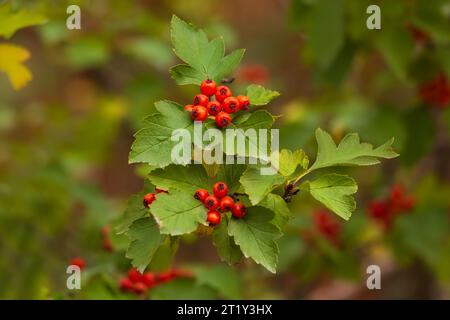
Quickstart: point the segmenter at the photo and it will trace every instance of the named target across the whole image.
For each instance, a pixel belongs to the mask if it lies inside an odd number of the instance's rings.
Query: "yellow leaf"
[[[15,90],[19,90],[24,86],[32,79],[32,75],[30,71],[23,63],[30,58],[30,52],[26,49],[22,47],[17,46],[8,44],[0,44],[0,71],[5,72],[8,76],[11,83]]]

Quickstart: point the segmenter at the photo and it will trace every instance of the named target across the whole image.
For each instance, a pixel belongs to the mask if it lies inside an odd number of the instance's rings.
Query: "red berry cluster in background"
[[[156,193],[150,193],[146,194],[143,198],[143,205],[147,208],[149,208],[152,203],[156,200],[156,194],[163,193],[168,193],[168,191],[158,188],[155,189]]]
[[[210,225],[214,226],[219,224],[221,220],[221,216],[220,212],[224,212],[231,211],[233,217],[238,218],[243,218],[246,214],[246,209],[245,205],[240,202],[235,203],[234,199],[228,195],[228,186],[223,182],[216,182],[213,187],[213,195],[210,195],[207,190],[203,189],[197,189],[194,195],[194,198],[202,202],[208,211],[207,216],[207,221]]]
[[[114,249],[112,245],[111,241],[109,237],[110,233],[110,227],[108,226],[104,226],[101,230],[102,242],[103,248],[105,251],[112,252]]]
[[[147,293],[149,289],[158,285],[162,283],[168,282],[177,278],[185,278],[192,277],[192,274],[188,271],[177,269],[170,270],[165,272],[158,273],[146,272],[142,274],[135,268],[131,268],[128,272],[127,277],[120,280],[120,287],[122,291],[127,292],[133,293],[139,295]]]
[[[381,224],[385,229],[389,229],[392,225],[395,218],[400,214],[405,213],[413,209],[415,204],[415,200],[413,196],[407,195],[406,196],[404,188],[400,185],[395,185],[391,188],[389,196],[386,199],[373,201],[369,206],[368,211],[370,216]]]
[[[340,238],[342,230],[342,225],[334,215],[329,212],[323,209],[315,211],[313,217],[315,232],[323,236],[332,243],[337,246],[340,244]]]
[[[450,83],[447,78],[444,74],[439,74],[431,81],[425,84],[420,87],[420,94],[423,101],[433,106],[437,106],[442,108],[447,107],[450,103]]]
[[[231,117],[230,115],[240,110],[249,110],[250,102],[247,96],[240,95],[236,97],[233,97],[230,88],[224,85],[216,86],[216,84],[213,80],[207,79],[202,82],[200,86],[201,95],[199,94],[194,97],[193,104],[187,105],[184,107],[190,114],[193,121],[205,121],[210,116],[215,119],[216,126],[220,128],[227,127],[231,122]]]
[[[83,258],[79,257],[74,257],[76,258],[72,258],[69,263],[71,265],[75,265],[79,267],[81,271],[82,270],[84,269],[86,264],[85,265],[85,260]]]

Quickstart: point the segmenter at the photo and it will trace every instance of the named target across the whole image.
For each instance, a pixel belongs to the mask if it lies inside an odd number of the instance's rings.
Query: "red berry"
[[[247,211],[245,205],[240,202],[234,204],[232,208],[231,209],[233,217],[238,218],[238,219],[242,218],[246,215]]]
[[[213,210],[217,209],[219,205],[219,200],[214,196],[210,195],[205,199],[204,204],[206,208],[212,211]]]
[[[70,265],[74,265],[79,267],[81,270],[84,269],[85,265],[85,260],[83,258],[79,257],[77,257],[73,258],[70,262]]]
[[[203,121],[207,119],[208,113],[207,108],[201,105],[196,105],[191,113],[191,116],[192,120],[197,121]]]
[[[168,191],[160,188],[156,188],[155,190],[157,194],[162,193],[168,193]]]
[[[215,95],[217,101],[222,102],[227,98],[231,96],[232,94],[231,90],[226,86],[223,85],[218,87],[217,88]]]
[[[320,210],[314,213],[314,221],[316,230],[331,242],[335,244],[339,244],[339,238],[341,231],[341,225],[338,220],[334,218],[331,214],[323,210]]]
[[[231,122],[231,118],[229,114],[225,112],[221,112],[216,116],[215,120],[217,127],[221,128],[223,127],[227,127]]]
[[[223,211],[227,211],[231,210],[234,204],[234,199],[229,196],[224,196],[220,201],[220,210]]]
[[[172,272],[171,271],[167,271],[165,272],[161,272],[161,273],[157,275],[156,280],[157,278],[157,282],[167,282],[175,278]]]
[[[214,116],[218,114],[218,113],[222,111],[222,107],[221,104],[217,101],[212,101],[208,103],[207,108],[210,115]]]
[[[239,109],[242,110],[247,110],[249,109],[250,101],[248,97],[246,96],[240,95],[236,97],[239,103]]]
[[[209,98],[205,95],[201,94],[199,94],[195,96],[194,97],[193,103],[195,106],[200,105],[206,107],[209,101]]]
[[[155,277],[153,273],[151,272],[147,272],[143,274],[142,278],[142,282],[148,287],[150,287],[154,285],[155,283]]]
[[[190,104],[185,106],[184,105],[184,109],[190,113],[193,111],[194,107],[194,105]]]
[[[215,211],[209,211],[207,214],[207,220],[210,224],[214,226],[220,223],[221,217],[220,213],[219,212],[214,210]]]
[[[206,80],[205,80],[201,83],[200,88],[202,94],[208,96],[208,97],[213,96],[216,92],[216,83],[212,80],[208,79]]]
[[[205,200],[209,195],[208,191],[204,189],[199,189],[195,191],[194,198],[202,202],[206,201]]]
[[[148,289],[146,285],[142,282],[138,282],[133,284],[133,291],[137,294],[144,294],[147,290]]]
[[[142,279],[142,274],[135,268],[131,268],[128,272],[128,277],[133,283],[140,282]]]
[[[239,109],[239,101],[234,97],[227,97],[223,102],[223,103],[222,107],[224,111],[231,114],[237,112]]]
[[[113,247],[111,241],[107,238],[106,237],[103,241],[103,249],[106,251],[111,252],[113,251]]]
[[[133,291],[133,283],[130,279],[126,278],[124,278],[120,280],[120,289],[123,291],[129,292]]]
[[[214,195],[218,198],[222,198],[226,196],[228,192],[228,186],[223,182],[218,182],[214,184],[213,189]]]
[[[145,195],[143,199],[143,203],[145,207],[149,208],[151,204],[156,198],[155,194],[153,193],[149,193]]]

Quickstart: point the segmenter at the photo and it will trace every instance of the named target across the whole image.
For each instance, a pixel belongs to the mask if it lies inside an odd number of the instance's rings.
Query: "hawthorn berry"
[[[214,195],[218,198],[222,198],[226,196],[228,192],[228,186],[223,182],[216,182],[213,187],[213,191]]]
[[[234,199],[229,196],[224,196],[220,201],[220,210],[224,212],[227,211],[231,210],[234,204]]]
[[[167,282],[175,278],[175,275],[171,272],[173,271],[165,271],[167,272],[162,272],[158,274],[156,278],[157,282],[162,283]]]
[[[131,268],[128,272],[128,277],[133,283],[140,282],[142,279],[142,274],[135,268]]]
[[[195,106],[200,105],[206,107],[209,101],[209,99],[206,95],[202,94],[199,94],[195,96],[194,97],[193,103]]]
[[[213,80],[209,79],[207,79],[202,82],[200,86],[200,90],[202,94],[208,96],[208,97],[213,96],[216,92],[216,84]]]
[[[210,101],[207,106],[208,112],[210,115],[215,116],[220,112],[222,111],[222,107],[220,103],[217,101]]]
[[[222,107],[224,111],[231,114],[237,112],[239,109],[239,101],[234,97],[227,97],[223,102]]]
[[[144,294],[147,290],[148,289],[146,285],[142,282],[135,282],[137,283],[133,283],[133,290],[136,294],[141,295],[139,294]]]
[[[122,291],[126,291],[129,292],[133,291],[133,282],[128,278],[124,278],[120,280],[120,288]]]
[[[207,108],[201,105],[198,105],[194,107],[192,113],[191,111],[191,116],[192,120],[197,121],[203,121],[207,119],[208,113]]]
[[[232,93],[229,87],[223,85],[218,87],[217,88],[215,95],[217,101],[222,102],[226,99],[226,98],[231,97]]]
[[[84,270],[85,264],[85,260],[83,258],[79,257],[77,257],[73,258],[70,262],[70,265],[75,265],[79,267],[81,271],[83,268]]]
[[[219,205],[219,201],[217,197],[210,195],[205,199],[204,204],[206,208],[212,211],[213,210],[217,209]]]
[[[214,226],[219,224],[221,220],[221,216],[219,212],[214,210],[215,211],[209,211],[207,214],[207,220],[210,224]]]
[[[142,275],[142,282],[148,287],[153,286],[155,283],[155,275],[151,272],[147,272]]]
[[[104,238],[106,239],[103,239],[103,249],[106,251],[111,252],[113,251],[113,247],[111,242],[108,238]]]
[[[205,200],[209,195],[208,191],[204,189],[199,189],[195,191],[194,198],[202,202],[206,201]]]
[[[227,127],[231,122],[231,118],[229,114],[225,112],[218,112],[220,113],[216,116],[215,120],[217,127],[221,128],[223,127]]]
[[[242,110],[247,110],[249,109],[250,101],[248,97],[243,95],[239,95],[238,97],[237,95],[237,99],[239,103],[239,109]]]
[[[189,105],[185,105],[184,108],[184,109],[190,113],[193,111],[194,107],[194,105],[190,104]]]
[[[247,211],[245,205],[240,202],[238,202],[233,205],[231,209],[233,217],[238,218],[238,219],[242,218],[246,215]]]
[[[156,197],[154,193],[149,193],[145,195],[143,199],[143,203],[146,208],[149,208],[152,203],[156,198]]]

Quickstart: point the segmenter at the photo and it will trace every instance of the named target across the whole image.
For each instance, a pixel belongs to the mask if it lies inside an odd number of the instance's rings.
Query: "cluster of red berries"
[[[190,272],[183,270],[175,269],[164,272],[158,274],[150,272],[141,273],[135,268],[131,268],[128,272],[127,277],[120,279],[120,287],[122,291],[127,292],[134,293],[138,295],[146,293],[151,288],[162,283],[168,282],[177,278],[185,277],[192,277],[192,274]]]
[[[157,194],[162,193],[168,193],[168,191],[158,188],[156,188],[156,193],[149,193],[145,195],[144,194],[143,201],[143,205],[147,208],[149,208],[152,203],[156,200],[156,195]]]
[[[215,195],[210,195],[207,190],[203,189],[199,189],[194,193],[194,198],[202,202],[208,211],[207,216],[207,221],[209,224],[214,226],[220,223],[221,219],[221,212],[231,211],[233,217],[238,218],[243,218],[246,214],[246,209],[245,205],[240,202],[235,202],[233,198],[228,195],[228,186],[223,182],[216,182],[213,187],[213,194]]]
[[[328,240],[335,245],[340,245],[340,237],[342,230],[342,225],[335,216],[334,216],[329,212],[325,210],[319,210],[314,213],[313,217],[315,229],[318,233],[325,237]]]
[[[233,97],[230,88],[224,85],[216,86],[216,84],[213,80],[207,79],[202,82],[200,86],[201,95],[199,94],[194,97],[193,104],[186,105],[184,108],[190,113],[192,120],[197,121],[205,121],[209,115],[215,119],[216,126],[220,128],[227,127],[231,122],[231,116],[229,115],[241,110],[249,110],[250,102],[247,96],[240,95],[236,97]],[[215,96],[215,100],[211,99]]]
[[[389,196],[386,199],[373,201],[369,206],[368,211],[370,216],[381,224],[385,229],[389,229],[392,225],[395,218],[400,214],[405,213],[409,211],[413,208],[415,204],[415,200],[413,196],[407,195],[406,196],[404,188],[400,185],[395,185],[391,188]]]
[[[102,239],[103,249],[108,252],[112,252],[114,249],[113,247],[109,236],[110,232],[110,228],[109,226],[105,226],[101,229],[101,233]]]
[[[83,258],[79,257],[75,257],[70,260],[69,265],[75,265],[79,267],[81,271],[83,268],[84,270],[84,268],[86,264],[85,265],[85,260]]]
[[[450,83],[447,78],[444,74],[440,74],[431,81],[425,84],[420,87],[420,94],[423,101],[433,106],[437,106],[442,108],[447,107],[450,103]]]

